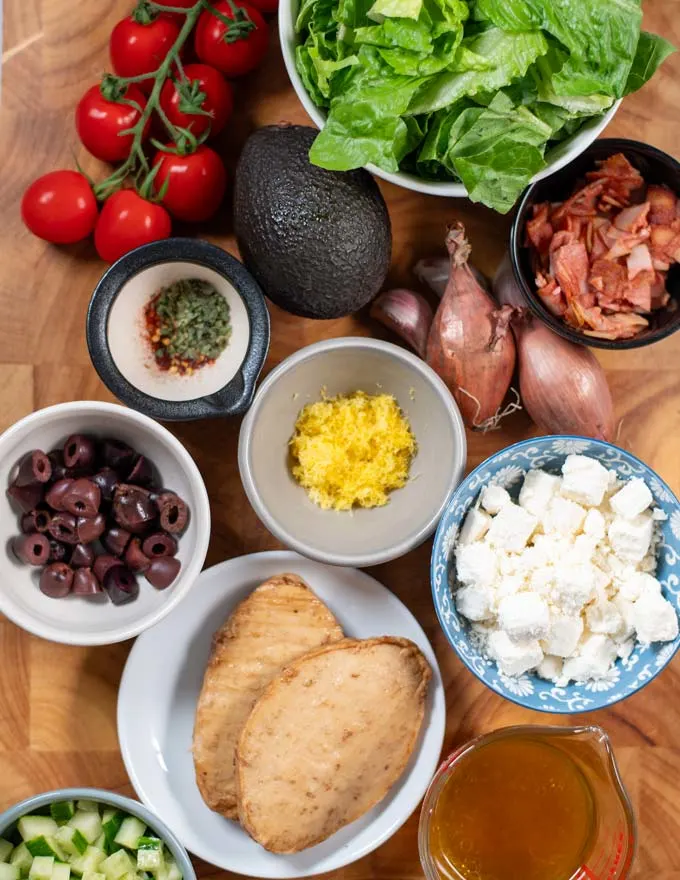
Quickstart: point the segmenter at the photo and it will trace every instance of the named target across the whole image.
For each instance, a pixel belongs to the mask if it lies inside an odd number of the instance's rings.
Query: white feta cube
[[[620,583],[619,595],[624,599],[633,602],[637,601],[643,594],[650,593],[656,595],[661,595],[661,584],[657,579],[648,573],[635,571],[631,571]]]
[[[459,613],[469,620],[477,622],[489,619],[494,616],[492,609],[493,597],[493,593],[488,587],[472,586],[465,586],[455,591],[455,604]]]
[[[567,659],[564,663],[560,682],[566,684],[571,680],[582,682],[601,679],[607,674],[617,657],[617,644],[605,634],[593,634],[585,637],[581,643],[579,653],[575,656]]]
[[[513,595],[521,591],[526,585],[524,578],[520,575],[515,574],[513,575],[501,576],[495,591],[496,597],[499,601],[507,596]]]
[[[556,571],[553,567],[547,566],[540,569],[537,569],[530,573],[529,580],[529,586],[531,590],[540,595],[547,597],[551,594],[555,584]]]
[[[459,534],[458,539],[461,544],[468,544],[473,543],[482,539],[488,530],[492,518],[487,514],[475,508],[471,508],[466,516],[462,527]]]
[[[562,676],[563,662],[560,657],[546,655],[538,666],[536,671],[539,676],[546,680],[555,682]]]
[[[617,643],[617,651],[618,657],[623,660],[627,660],[633,652],[635,644],[633,638],[628,638],[628,639],[621,641]]]
[[[560,478],[539,469],[534,469],[527,472],[519,494],[519,505],[537,517],[544,512],[553,496],[559,491],[561,482]]]
[[[609,499],[610,506],[616,515],[625,519],[633,519],[646,510],[653,504],[653,497],[651,492],[643,479],[638,477],[628,480],[620,490]]]
[[[667,520],[668,516],[665,511],[660,508],[655,507],[651,512],[652,518],[655,522],[663,522]]]
[[[570,614],[578,614],[584,606],[593,599],[595,592],[595,574],[593,565],[585,563],[570,563],[566,559],[563,564],[556,569],[553,596],[555,603],[561,606],[564,612]]]
[[[557,495],[550,502],[541,519],[544,531],[548,534],[554,532],[567,536],[572,535],[581,530],[586,514],[586,509],[572,500]]]
[[[492,548],[483,543],[459,544],[455,550],[457,576],[459,581],[465,585],[488,587],[495,581],[498,575],[498,564],[496,555]]]
[[[480,496],[480,503],[482,508],[488,513],[493,515],[498,514],[503,507],[511,502],[511,498],[507,490],[498,484],[491,483],[484,487]]]
[[[670,641],[676,638],[678,634],[678,619],[676,611],[672,604],[661,596],[645,592],[633,605],[633,623],[639,641],[644,644],[662,641]]]
[[[487,534],[487,541],[493,546],[511,552],[517,553],[523,550],[526,546],[537,525],[537,518],[513,503],[504,506],[498,514],[493,518]]]
[[[591,632],[609,635],[613,635],[621,631],[624,623],[621,613],[614,602],[609,600],[605,597],[601,597],[594,602],[587,606],[585,612],[586,624]]]
[[[573,559],[583,562],[590,562],[594,556],[598,542],[594,536],[584,533],[576,536],[573,545]]]
[[[599,542],[605,537],[606,529],[605,519],[602,513],[596,508],[591,508],[587,513],[583,523],[583,530],[585,534],[593,537]]]
[[[547,637],[542,641],[541,645],[546,654],[555,655],[562,658],[570,657],[575,652],[584,630],[584,624],[580,616],[557,613],[550,613],[550,623]]]
[[[642,514],[631,520],[617,517],[613,520],[608,529],[608,537],[614,553],[625,562],[640,562],[648,552],[653,534],[653,522],[650,514]]]
[[[622,626],[616,636],[617,641],[624,641],[633,637],[635,633],[634,618],[634,603],[622,597],[619,592],[612,600],[620,614],[623,622]]]
[[[537,640],[532,640],[524,642],[517,642],[512,640],[504,630],[497,630],[490,634],[487,645],[487,649],[491,658],[496,660],[501,673],[508,676],[519,676],[537,667],[543,659],[543,653]]]
[[[590,507],[598,507],[602,502],[605,494],[610,484],[610,473],[598,460],[582,455],[571,454],[567,457],[562,467],[563,478],[561,488],[562,495],[575,501]]]
[[[547,602],[535,593],[523,592],[503,598],[500,602],[498,608],[498,621],[500,628],[506,632],[513,640],[522,642],[535,639],[541,639],[545,637],[548,631],[549,623],[549,611]]]

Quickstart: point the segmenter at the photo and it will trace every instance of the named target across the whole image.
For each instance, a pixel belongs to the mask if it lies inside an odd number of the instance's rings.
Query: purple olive
[[[157,518],[158,509],[149,491],[141,487],[122,483],[115,490],[112,509],[114,518],[119,525],[133,533],[142,533]]]
[[[95,444],[92,438],[81,434],[73,434],[66,440],[63,450],[63,458],[66,467],[86,470],[93,467],[95,456]]]
[[[49,511],[41,509],[35,509],[27,513],[22,515],[20,523],[22,532],[27,533],[31,533],[36,532],[43,533],[47,531],[51,519],[51,515]]]
[[[46,494],[45,499],[46,503],[54,510],[59,511],[65,510],[63,499],[65,495],[70,489],[74,481],[73,479],[65,477],[56,481],[49,489]]]
[[[172,536],[164,532],[155,532],[146,538],[142,545],[142,551],[147,557],[152,558],[167,556],[173,556],[176,554],[178,547],[176,539]]]
[[[43,452],[39,450],[34,450],[26,455],[20,463],[14,485],[21,487],[29,485],[32,483],[45,483],[49,481],[52,473],[52,465],[47,455]]]
[[[133,449],[127,444],[121,441],[111,438],[104,440],[102,446],[102,456],[105,465],[118,471],[123,472],[131,468],[135,453]]]
[[[66,564],[62,562],[55,562],[44,568],[41,574],[39,584],[40,590],[46,595],[52,598],[64,598],[71,590],[74,578],[73,570]]]
[[[151,560],[150,564],[144,574],[145,578],[157,589],[162,590],[167,588],[176,578],[181,568],[181,564],[179,560],[174,557],[168,556],[162,556]]]
[[[135,572],[142,572],[146,570],[150,564],[150,560],[143,552],[141,546],[141,542],[139,537],[133,537],[128,546],[125,552],[124,560],[128,568]]]
[[[70,545],[65,544],[52,538],[49,542],[50,546],[50,551],[49,562],[63,562],[70,563],[71,549]]]
[[[23,513],[27,513],[36,508],[43,500],[44,488],[44,484],[38,483],[34,483],[24,486],[10,485],[7,491],[8,496],[12,499]]]
[[[94,573],[98,580],[103,584],[106,575],[109,569],[116,566],[122,566],[121,560],[114,556],[109,554],[102,554],[97,557],[92,567]]]
[[[81,478],[73,481],[69,488],[62,497],[62,503],[64,508],[70,513],[77,516],[93,516],[98,512],[101,501],[101,493],[99,487],[89,479]]]
[[[116,471],[109,467],[104,467],[90,478],[100,489],[102,499],[109,501],[112,499],[116,486],[119,484],[120,480]]]
[[[164,492],[158,496],[157,503],[160,513],[160,524],[163,530],[171,534],[180,534],[185,528],[187,524],[189,514],[187,505],[175,492]]]
[[[141,454],[136,459],[132,468],[126,478],[126,482],[139,485],[147,486],[151,484],[153,480],[153,469],[150,461]]]
[[[47,455],[52,468],[51,481],[55,482],[60,479],[70,476],[69,469],[65,466],[62,449],[55,449],[50,451]]]
[[[77,522],[75,516],[63,512],[59,512],[54,514],[50,522],[48,529],[49,534],[56,539],[64,543],[71,544],[76,544],[79,540],[77,532]]]
[[[83,517],[79,516],[77,519],[77,535],[79,543],[87,544],[91,543],[101,537],[106,529],[106,517],[101,512],[92,517]]]
[[[122,605],[127,603],[136,599],[139,593],[139,586],[137,581],[135,575],[120,563],[110,568],[105,575],[103,586],[114,605]]]
[[[30,565],[38,566],[45,565],[48,561],[50,554],[50,543],[48,538],[42,534],[35,533],[16,536],[12,541],[12,548],[16,556],[22,561]]]
[[[90,568],[93,564],[95,560],[95,553],[92,547],[88,544],[79,543],[74,546],[70,561],[71,565],[76,568],[85,567]]]
[[[85,596],[103,595],[104,590],[92,571],[89,567],[82,567],[75,570],[73,577],[73,581],[72,590],[74,594]]]
[[[131,537],[131,533],[123,528],[114,526],[105,533],[102,538],[102,542],[108,551],[114,555],[119,556],[123,555]]]

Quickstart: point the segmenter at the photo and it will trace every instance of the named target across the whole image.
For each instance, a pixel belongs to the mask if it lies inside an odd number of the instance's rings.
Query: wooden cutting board
[[[26,185],[36,176],[54,168],[72,167],[74,154],[91,175],[101,174],[97,163],[78,146],[72,115],[79,96],[108,68],[107,43],[112,26],[130,9],[129,0],[5,0],[2,107],[0,111],[0,430],[36,408],[72,399],[111,399],[89,363],[84,336],[84,318],[89,296],[103,269],[90,243],[57,250],[28,235],[19,220],[19,200]],[[5,620],[0,620],[0,809],[33,793],[68,785],[94,785],[134,795],[117,748],[115,697],[130,643],[102,648],[70,648],[35,639]],[[639,850],[632,876],[637,880],[680,880],[680,661],[675,662],[639,694],[608,710],[574,720],[602,724],[611,735],[639,821]],[[650,348],[601,355],[616,401],[620,444],[642,458],[680,494],[680,334]],[[371,571],[415,612],[434,644],[446,683],[448,708],[447,750],[479,733],[509,724],[556,721],[514,706],[478,683],[456,658],[437,625],[430,597],[427,544],[403,559]],[[383,184],[395,234],[391,284],[413,285],[410,269],[417,258],[441,251],[445,225],[456,217],[468,227],[476,264],[491,274],[503,254],[509,221],[471,203],[419,195]],[[240,486],[236,458],[238,420],[174,426],[206,477],[213,509],[213,534],[207,563],[278,546],[257,520]],[[290,87],[273,32],[268,63],[238,87],[237,111],[222,144],[230,170],[248,133],[260,125],[280,121],[309,122]],[[607,134],[642,139],[680,157],[680,56],[674,56],[642,92],[627,98]],[[319,339],[353,334],[385,336],[383,330],[364,316],[321,323],[299,319],[272,308],[272,341],[267,370],[299,347]],[[391,840],[359,863],[330,875],[337,880],[405,880],[422,876],[417,853],[417,815]],[[521,413],[487,436],[469,435],[469,469],[500,448],[536,432]],[[645,5],[645,26],[680,44],[680,0],[649,0]],[[236,253],[228,209],[222,219],[195,232]],[[219,875],[212,866],[198,865],[201,876]]]

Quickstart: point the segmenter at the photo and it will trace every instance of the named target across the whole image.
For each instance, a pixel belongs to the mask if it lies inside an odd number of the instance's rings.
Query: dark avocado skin
[[[272,301],[281,308],[296,315],[319,319],[329,319],[351,314],[367,304],[381,289],[389,267],[391,256],[391,230],[387,208],[377,185],[369,173],[362,169],[348,172],[333,172],[311,165],[307,155],[318,130],[303,126],[266,126],[250,135],[241,155],[235,175],[234,228],[243,261]]]

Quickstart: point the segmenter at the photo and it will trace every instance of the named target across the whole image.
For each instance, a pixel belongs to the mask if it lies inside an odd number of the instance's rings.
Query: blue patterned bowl
[[[557,687],[533,674],[510,678],[500,673],[495,663],[483,657],[470,641],[467,621],[458,615],[452,598],[451,587],[454,578],[453,549],[461,522],[483,487],[493,482],[505,487],[516,500],[524,473],[534,467],[558,474],[566,456],[573,453],[584,454],[597,459],[606,467],[615,470],[621,478],[642,477],[650,488],[657,506],[667,514],[668,519],[661,524],[663,536],[656,575],[661,583],[665,597],[680,609],[680,502],[656,473],[633,455],[607,442],[572,436],[552,436],[532,439],[515,444],[490,457],[466,477],[450,499],[435,536],[431,565],[431,578],[434,602],[441,627],[460,658],[470,671],[489,687],[506,698],[529,709],[553,713],[572,713],[587,712],[607,707],[640,690],[670,662],[680,646],[680,636],[672,643],[662,643],[643,648],[637,647],[626,661],[619,660],[607,678],[585,685],[571,684],[565,687]]]

